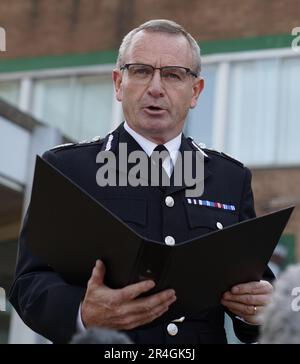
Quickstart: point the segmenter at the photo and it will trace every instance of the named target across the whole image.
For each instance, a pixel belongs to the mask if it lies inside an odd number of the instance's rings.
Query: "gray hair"
[[[120,47],[116,64],[119,69],[124,61],[124,56],[127,50],[130,46],[134,35],[141,31],[153,32],[162,33],[183,35],[187,40],[191,48],[193,56],[193,61],[195,69],[194,71],[199,75],[201,70],[201,52],[199,46],[195,40],[182,26],[178,24],[173,21],[162,19],[158,19],[156,20],[152,20],[145,23],[136,28],[131,31],[124,37]]]
[[[71,340],[69,344],[131,344],[133,343],[129,337],[124,333],[114,330],[97,327],[92,327],[82,332],[74,335]]]
[[[275,284],[272,302],[266,307],[262,315],[262,323],[259,341],[262,344],[300,344],[300,301],[299,297],[300,291],[300,263],[289,267],[279,278]],[[296,308],[296,302],[299,302]]]

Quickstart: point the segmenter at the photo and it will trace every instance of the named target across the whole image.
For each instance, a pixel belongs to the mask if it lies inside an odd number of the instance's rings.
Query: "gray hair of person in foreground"
[[[278,280],[275,284],[272,302],[266,307],[262,315],[262,323],[259,341],[260,344],[300,344],[300,264],[289,266],[285,272],[280,275]]]
[[[120,46],[117,60],[116,64],[119,69],[124,63],[126,53],[130,47],[133,40],[134,35],[141,31],[156,33],[161,33],[177,35],[181,35],[185,37],[190,45],[193,57],[193,64],[194,70],[199,76],[201,69],[201,51],[199,46],[195,39],[180,25],[173,21],[168,20],[164,19],[154,19],[142,24],[138,27],[132,30],[124,37]]]
[[[69,344],[134,344],[126,334],[113,330],[106,329],[102,328],[94,327],[93,328],[89,328],[85,331],[81,333],[75,334]]]

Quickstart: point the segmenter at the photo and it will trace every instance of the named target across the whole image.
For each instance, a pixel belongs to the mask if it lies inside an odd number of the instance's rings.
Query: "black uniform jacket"
[[[151,186],[99,187],[95,177],[100,165],[95,160],[100,151],[109,149],[118,156],[119,143],[127,143],[128,152],[142,149],[121,124],[116,130],[101,140],[58,147],[45,153],[44,158],[87,191],[143,236],[163,243],[166,236],[172,236],[176,243],[184,241],[218,229],[221,223],[224,227],[255,216],[251,186],[251,173],[241,163],[222,153],[205,149],[205,168],[204,193],[199,199],[235,206],[235,211],[214,207],[201,206],[189,203],[185,193],[186,186],[172,186],[165,188]],[[81,287],[69,285],[57,274],[30,252],[26,244],[27,215],[24,220],[19,242],[19,249],[15,280],[10,292],[10,301],[24,322],[35,331],[56,343],[68,342],[76,330],[76,322],[79,306],[85,295],[85,287]],[[127,333],[135,343],[168,344],[227,343],[224,327],[224,307],[221,305],[201,312],[195,317],[186,316],[184,321],[177,323],[178,332],[174,337],[169,334],[167,329],[168,323],[135,329]],[[258,332],[258,327],[244,323],[231,314],[236,335],[244,342],[255,342]],[[198,149],[192,140],[183,136],[180,151],[191,151],[195,154]],[[171,196],[174,200],[174,207],[167,207],[165,200],[166,196]],[[273,279],[272,274],[268,269],[264,278]],[[49,184],[49,193],[55,193]],[[102,239],[110,239],[106,235]],[[196,291],[202,287],[194,287]]]

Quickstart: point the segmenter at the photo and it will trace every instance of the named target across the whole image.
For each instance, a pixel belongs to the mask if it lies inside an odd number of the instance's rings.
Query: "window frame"
[[[207,65],[216,65],[216,84],[214,96],[214,100],[218,100],[218,103],[214,102],[213,109],[213,126],[212,128],[213,132],[212,139],[214,148],[224,152],[226,140],[226,128],[228,113],[228,99],[230,80],[231,65],[235,62],[243,62],[259,60],[277,59],[281,62],[285,59],[296,58],[300,58],[300,53],[295,52],[292,48],[282,48],[280,49],[254,50],[248,51],[217,54],[208,55],[202,57],[202,63],[204,68]],[[277,168],[295,166],[299,165],[299,163],[277,163],[275,159],[272,164]],[[259,169],[266,169],[266,165],[255,164],[251,165],[247,164],[252,168]]]

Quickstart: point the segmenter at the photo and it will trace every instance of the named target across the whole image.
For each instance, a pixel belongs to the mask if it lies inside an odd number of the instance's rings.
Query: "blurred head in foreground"
[[[262,315],[262,323],[259,341],[262,344],[300,344],[300,263],[289,267],[279,278],[275,285],[274,293],[272,302],[266,307],[264,312]]]
[[[74,335],[70,343],[71,344],[131,344],[133,343],[126,334],[122,333],[112,330],[101,328],[95,327],[88,329],[84,332]]]

